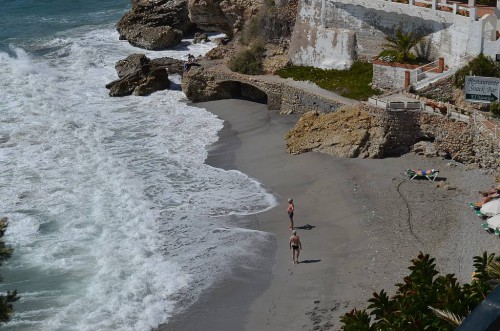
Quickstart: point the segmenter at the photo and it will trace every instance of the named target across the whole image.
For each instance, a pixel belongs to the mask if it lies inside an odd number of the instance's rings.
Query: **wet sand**
[[[469,282],[472,269],[472,257],[485,251],[500,252],[500,239],[485,232],[480,226],[481,222],[468,207],[468,202],[480,199],[477,191],[493,184],[491,175],[481,170],[465,170],[464,166],[453,161],[409,155],[379,160],[344,159],[314,152],[292,156],[286,152],[284,136],[299,117],[292,115],[280,115],[259,104],[237,100],[224,100],[196,105],[207,109],[226,121],[218,143],[211,147],[207,164],[227,169],[237,169],[260,181],[268,190],[277,196],[280,204],[270,211],[255,215],[249,226],[273,234],[273,241],[266,247],[255,248],[265,262],[251,270],[236,270],[232,278],[223,281],[188,310],[160,330],[340,330],[339,316],[355,307],[365,308],[372,293],[384,289],[392,293],[395,284],[408,274],[409,261],[421,251],[434,257],[441,273],[455,273],[460,282]],[[293,197],[296,209],[295,224],[303,245],[299,265],[293,265],[288,244],[290,233],[286,211],[288,197]],[[440,176],[436,182],[425,180],[410,180],[403,174],[406,168],[440,168]],[[454,187],[450,190],[438,187],[439,183]]]

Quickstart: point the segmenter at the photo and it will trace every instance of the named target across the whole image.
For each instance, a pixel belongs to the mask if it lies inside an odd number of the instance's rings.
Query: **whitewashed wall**
[[[289,50],[289,55],[293,63],[299,65],[304,65],[327,69],[345,69],[350,67],[355,57],[355,32],[351,30],[330,28],[325,28],[325,0],[314,0],[312,1],[299,1],[300,4]]]
[[[447,65],[453,67],[462,65],[481,52],[493,56],[500,52],[499,43],[492,37],[500,26],[496,15],[478,20],[452,13],[381,0],[304,0],[299,2],[298,14],[289,52],[292,63],[300,65],[311,65],[323,68],[340,68],[350,65],[355,58],[369,59],[377,55],[384,49],[385,37],[394,33],[397,28],[401,28],[405,31],[418,31],[426,35],[425,53],[431,60],[443,56]]]

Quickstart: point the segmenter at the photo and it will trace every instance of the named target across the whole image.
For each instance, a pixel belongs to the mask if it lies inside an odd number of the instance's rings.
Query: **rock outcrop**
[[[201,30],[220,32],[224,33],[230,37],[233,37],[235,33],[243,28],[245,22],[258,13],[263,3],[263,0],[227,0],[223,1],[217,0],[188,0],[189,15],[191,22],[195,23]]]
[[[148,95],[156,91],[161,90],[168,89],[170,85],[170,81],[168,78],[168,73],[167,69],[170,68],[170,73],[178,73],[182,72],[182,61],[166,58],[151,60],[143,54],[132,54],[125,59],[118,61],[115,67],[117,71],[119,79],[106,85],[106,88],[110,89],[109,96],[124,96],[132,94],[141,96]]]
[[[290,154],[297,154],[309,151],[317,151],[341,157],[377,158],[382,156],[382,147],[385,141],[384,137],[385,133],[383,128],[380,124],[378,118],[369,114],[358,105],[354,106],[346,106],[341,108],[336,112],[325,114],[321,114],[317,112],[309,112],[303,115],[292,130],[287,133],[285,137],[287,148]]]
[[[183,36],[183,32],[187,32],[194,27],[188,16],[187,0],[132,0],[132,10],[125,14],[117,24],[117,29],[120,34],[120,39],[129,41],[132,45],[151,50],[161,50],[169,48],[179,44]]]

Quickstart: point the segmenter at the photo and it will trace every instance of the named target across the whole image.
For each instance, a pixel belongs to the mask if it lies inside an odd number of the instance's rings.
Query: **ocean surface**
[[[173,77],[177,89],[159,92],[147,97],[110,98],[104,85],[117,78],[114,63],[132,53],[141,52],[152,58],[164,56],[186,59],[188,52],[197,55],[206,53],[214,44],[192,45],[188,39],[172,51],[151,52],[135,48],[119,40],[114,25],[130,6],[129,0],[0,0],[0,217],[9,217],[9,227],[4,239],[15,249],[13,257],[0,267],[1,291],[17,289],[21,299],[14,304],[15,313],[11,322],[1,327],[6,330],[149,330],[165,322],[190,305],[216,282],[230,276],[233,264],[252,266],[253,257],[247,248],[269,240],[269,234],[240,227],[227,215],[250,215],[276,206],[276,198],[259,183],[238,171],[221,170],[204,164],[208,147],[218,140],[217,133],[224,123],[206,110],[185,105],[185,97],[179,89],[180,77]]]

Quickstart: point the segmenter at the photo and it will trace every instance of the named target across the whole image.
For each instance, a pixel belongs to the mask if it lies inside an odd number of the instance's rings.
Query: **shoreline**
[[[232,278],[219,284],[190,308],[159,330],[222,330],[227,329],[250,330],[338,330],[340,326],[339,316],[354,308],[365,308],[372,293],[384,289],[391,294],[395,284],[407,274],[411,259],[421,251],[435,257],[438,268],[442,273],[455,273],[461,283],[469,281],[473,256],[481,254],[483,250],[500,251],[500,243],[482,229],[478,220],[468,208],[467,202],[478,199],[477,191],[492,184],[492,178],[479,170],[465,171],[463,165],[447,160],[425,158],[413,155],[379,160],[361,159],[344,159],[314,152],[291,156],[286,151],[283,136],[295,123],[298,117],[293,115],[282,115],[267,110],[266,106],[238,100],[222,100],[197,104],[225,120],[224,128],[219,132],[220,140],[211,148],[205,163],[225,169],[236,169],[259,181],[278,197],[278,207],[254,216],[255,229],[273,234],[275,245],[262,249],[269,263],[251,271],[236,270]],[[304,247],[299,260],[306,262],[293,266],[287,245],[290,234],[286,212],[286,199],[293,196],[296,206],[295,222]],[[402,174],[406,168],[428,167],[440,169],[441,181],[456,188],[450,190],[436,187],[439,182],[416,180],[410,181]],[[309,230],[299,228],[308,224],[314,227]]]

